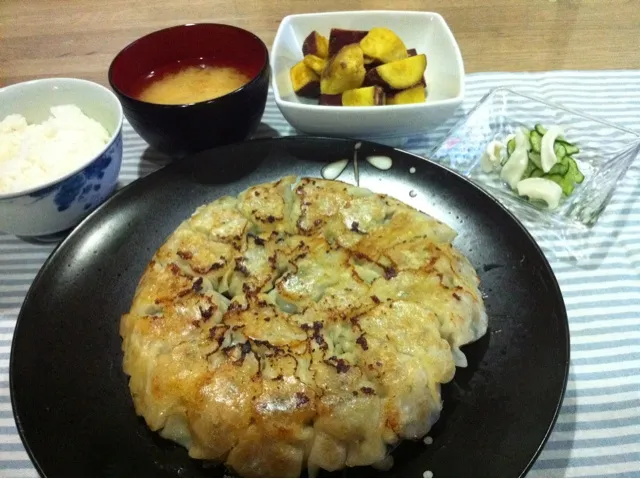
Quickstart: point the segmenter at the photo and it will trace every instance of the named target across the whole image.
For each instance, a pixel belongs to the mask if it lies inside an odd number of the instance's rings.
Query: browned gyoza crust
[[[456,233],[444,224],[389,197],[335,181],[288,177],[279,181],[250,188],[236,198],[225,197],[201,207],[172,234],[154,256],[139,283],[130,312],[122,317],[120,332],[123,339],[124,364],[136,410],[154,431],[185,446],[193,458],[223,462],[242,476],[299,476],[304,468],[335,470],[348,466],[379,464],[386,457],[388,446],[404,439],[424,436],[441,411],[440,384],[452,380],[456,365],[466,365],[459,347],[485,334],[487,322],[476,273],[467,260],[451,245]]]

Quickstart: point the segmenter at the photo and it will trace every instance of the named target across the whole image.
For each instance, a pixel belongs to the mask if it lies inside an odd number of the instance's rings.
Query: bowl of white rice
[[[29,237],[53,235],[68,230],[76,225],[110,195],[116,187],[122,160],[122,107],[116,96],[107,88],[89,81],[70,78],[49,78],[24,82],[0,88],[0,232]]]

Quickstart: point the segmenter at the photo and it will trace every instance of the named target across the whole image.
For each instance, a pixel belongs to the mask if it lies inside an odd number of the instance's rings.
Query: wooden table
[[[0,0],[0,85],[46,76],[71,76],[107,83],[106,73],[113,56],[129,42],[149,32],[171,25],[193,22],[218,22],[238,25],[253,31],[271,46],[279,22],[284,15],[322,10],[397,9],[437,11],[445,17],[460,45],[467,72],[488,71],[533,71],[538,70],[640,68],[640,0],[394,0],[359,0],[348,2],[337,0],[147,0],[136,2],[129,0]]]

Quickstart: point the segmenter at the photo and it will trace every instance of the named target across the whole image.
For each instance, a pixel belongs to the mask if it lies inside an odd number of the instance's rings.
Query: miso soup
[[[240,70],[230,66],[221,66],[202,63],[195,65],[188,65],[180,64],[153,72],[146,77],[143,85],[139,90],[138,99],[146,102],[158,104],[174,105],[195,103],[210,100],[231,93],[249,82],[251,78]]]

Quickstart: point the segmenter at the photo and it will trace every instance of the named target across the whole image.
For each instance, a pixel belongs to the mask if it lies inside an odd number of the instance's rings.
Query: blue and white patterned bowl
[[[110,134],[110,139],[103,151],[93,158],[88,158],[85,164],[56,181],[44,183],[40,186],[16,193],[0,195],[0,232],[29,237],[49,235],[70,229],[76,225],[111,194],[116,187],[122,160],[122,130],[123,114],[121,104],[112,92],[99,84],[84,80],[69,78],[50,78],[29,81],[0,88],[0,120],[13,113],[24,115],[29,123],[40,123],[50,117],[50,107],[66,104],[75,104],[88,116],[101,123]]]

